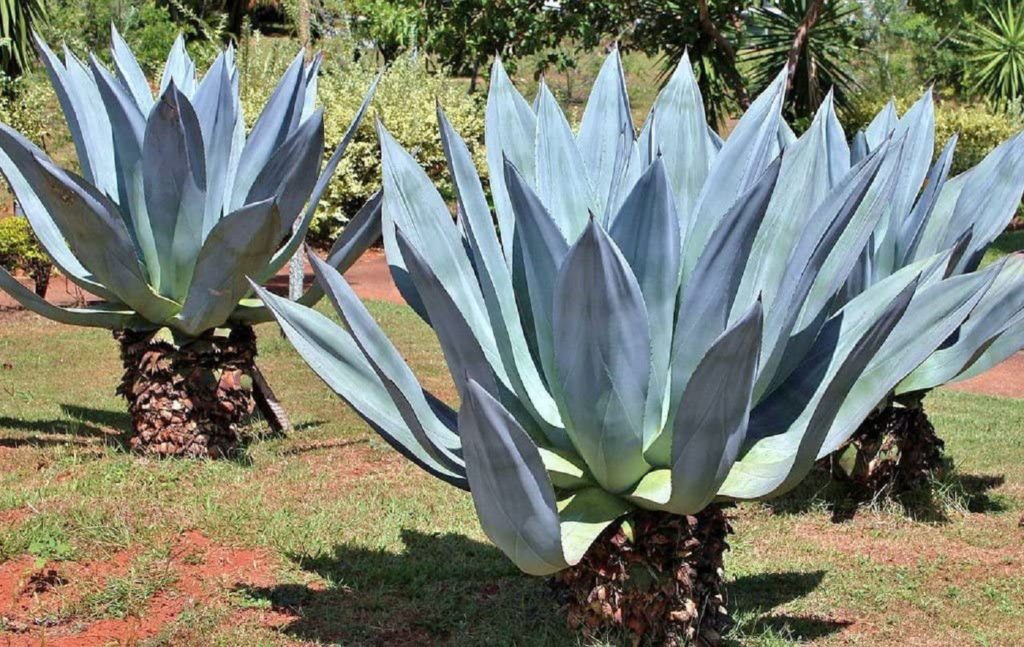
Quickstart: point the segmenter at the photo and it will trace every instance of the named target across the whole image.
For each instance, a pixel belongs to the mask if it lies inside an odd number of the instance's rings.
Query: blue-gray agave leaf
[[[950,138],[929,170],[934,146],[934,110],[930,90],[900,119],[891,102],[856,140],[863,156],[882,147],[889,131],[899,138],[899,154],[878,173],[880,178],[891,177],[892,192],[884,199],[885,210],[872,235],[869,246],[846,282],[844,299],[858,294],[908,266],[946,250],[956,250],[946,274],[968,275],[976,270],[986,249],[1011,219],[1024,193],[1024,134],[1019,134],[995,148],[975,167],[950,179],[957,137]],[[1019,297],[1024,288],[1024,275],[1017,271],[1015,261],[1006,263],[989,292],[979,301],[961,329],[951,331],[951,340],[938,349],[896,389],[901,393],[912,391],[921,393],[976,372],[1020,350],[1010,341],[1019,337],[1004,334],[1018,322],[1023,310]],[[804,312],[800,321],[805,324],[815,317],[815,312]]]
[[[299,249],[318,204],[369,103],[375,83],[328,164],[321,170],[324,145],[322,113],[314,108],[319,56],[307,65],[299,54],[247,138],[233,49],[224,50],[200,79],[180,37],[168,56],[158,99],[154,98],[140,66],[121,36],[112,28],[113,73],[91,55],[88,67],[65,48],[62,61],[40,38],[36,41],[72,134],[81,175],[58,168],[44,152],[5,125],[0,125],[0,166],[47,254],[69,279],[107,304],[85,309],[59,309],[31,297],[5,275],[4,288],[26,307],[66,323],[151,330],[167,326],[185,339],[231,323],[249,324],[274,318],[269,310],[250,297],[249,275],[266,282]],[[381,235],[379,195],[353,219],[354,227],[340,238],[328,261],[346,267]],[[303,295],[302,304],[314,304],[324,293],[316,288]]]
[[[483,530],[499,548],[528,573],[547,574],[577,563],[603,529],[638,508],[690,515],[717,500],[758,499],[786,492],[808,473],[817,458],[846,440],[875,407],[965,323],[960,340],[995,336],[984,348],[1001,350],[1024,333],[1024,312],[1012,317],[1018,295],[1006,265],[960,276],[950,274],[974,249],[972,236],[927,236],[928,224],[905,226],[891,206],[917,196],[928,138],[918,120],[881,116],[850,150],[829,101],[800,140],[781,121],[784,74],[757,100],[725,142],[708,131],[691,70],[684,64],[663,91],[638,137],[632,133],[619,60],[606,61],[576,135],[548,90],[542,89],[533,107],[515,90],[499,62],[493,66],[485,129],[491,192],[489,201],[468,149],[439,109],[440,135],[457,193],[454,207],[447,205],[413,158],[382,128],[385,251],[401,292],[435,332],[462,403],[457,418],[427,395],[337,271],[318,270],[320,287],[331,295],[349,329],[334,328],[315,311],[261,292],[309,365],[399,450],[433,474],[469,487]],[[882,241],[920,231],[916,260],[892,270],[871,260]],[[917,213],[924,221],[954,209],[945,197],[953,178]],[[987,361],[986,352],[960,352],[954,340],[945,346],[965,365]],[[999,313],[1002,323],[989,323],[987,313]]]

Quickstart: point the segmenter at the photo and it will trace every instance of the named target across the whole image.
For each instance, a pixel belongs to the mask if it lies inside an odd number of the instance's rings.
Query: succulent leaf
[[[485,142],[491,189],[506,262],[511,266],[513,258],[513,244],[516,219],[505,183],[505,159],[510,160],[529,184],[535,179],[535,166],[537,121],[534,111],[512,84],[499,58],[495,58],[491,71],[485,118]]]
[[[567,254],[556,281],[552,315],[555,379],[554,395],[563,413],[567,432],[578,452],[602,487],[612,492],[620,492],[637,482],[649,468],[643,456],[644,440],[643,425],[651,367],[649,320],[640,285],[615,243],[592,219],[580,238]]]
[[[172,299],[183,300],[187,292],[195,262],[203,241],[206,182],[205,153],[198,118],[188,99],[172,82],[158,100],[147,121],[143,145],[142,168],[146,207],[152,225],[160,271],[159,293]]]

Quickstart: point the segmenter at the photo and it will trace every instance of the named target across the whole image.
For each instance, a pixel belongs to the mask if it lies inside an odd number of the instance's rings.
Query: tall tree
[[[851,55],[856,49],[856,33],[853,21],[857,4],[843,0],[777,0],[771,4],[751,9],[749,13],[749,31],[745,61],[750,64],[748,77],[753,92],[767,87],[784,66],[789,70],[789,92],[787,96],[787,114],[793,120],[807,120],[814,114],[830,89],[840,110],[848,105],[851,91],[856,87],[856,81],[849,72]]]
[[[744,33],[743,16],[750,1],[722,0],[628,0],[624,13],[632,29],[623,41],[623,49],[636,49],[651,55],[660,55],[662,59],[662,81],[667,82],[685,51],[689,54],[705,104],[707,121],[713,126],[721,126],[733,105],[745,109],[750,103],[747,85],[738,67],[738,52],[742,49]]]

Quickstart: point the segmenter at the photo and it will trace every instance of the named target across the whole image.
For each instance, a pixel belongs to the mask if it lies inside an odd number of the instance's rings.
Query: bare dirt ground
[[[1024,353],[1019,353],[988,371],[976,377],[952,384],[947,387],[954,390],[986,395],[990,395],[1015,398],[1024,398]]]
[[[106,617],[89,622],[87,614],[73,613],[88,604],[89,594],[108,586],[116,578],[123,578],[130,570],[137,551],[121,551],[104,560],[79,563],[63,562],[39,563],[29,555],[0,564],[0,613],[5,625],[4,644],[13,647],[35,645],[86,647],[112,645],[133,645],[155,636],[182,613],[212,602],[225,591],[244,586],[251,587],[266,586],[275,582],[271,568],[273,557],[261,550],[237,549],[216,544],[195,530],[181,535],[166,557],[154,566],[163,570],[168,585],[145,602],[144,608],[123,617]],[[261,624],[272,626],[290,619],[287,615],[270,610],[262,610]],[[79,615],[74,621],[65,621],[64,613]]]

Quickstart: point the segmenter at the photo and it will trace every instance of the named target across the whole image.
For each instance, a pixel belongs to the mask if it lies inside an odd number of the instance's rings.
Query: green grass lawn
[[[996,239],[986,252],[982,262],[982,266],[986,265],[1010,253],[1024,251],[1024,229],[1003,233]]]
[[[115,344],[107,332],[64,327],[21,312],[0,317],[0,639],[22,644],[57,644],[57,639],[113,626],[136,632],[142,644],[209,645],[348,644],[575,645],[543,581],[520,574],[483,536],[469,496],[428,477],[392,451],[318,381],[270,324],[259,327],[261,363],[299,429],[287,438],[257,438],[237,461],[146,461],[123,451],[127,415],[113,392],[120,373]],[[938,512],[916,511],[917,520],[886,505],[863,510],[850,521],[835,524],[827,488],[817,479],[781,503],[743,505],[735,511],[735,535],[727,562],[737,644],[1024,645],[1024,529],[1017,527],[1024,500],[1024,406],[1018,401],[940,391],[929,397],[929,411],[959,469]],[[430,388],[450,401],[454,395],[439,351],[428,329],[404,307],[371,302],[372,310]],[[46,587],[31,576],[55,570]]]

